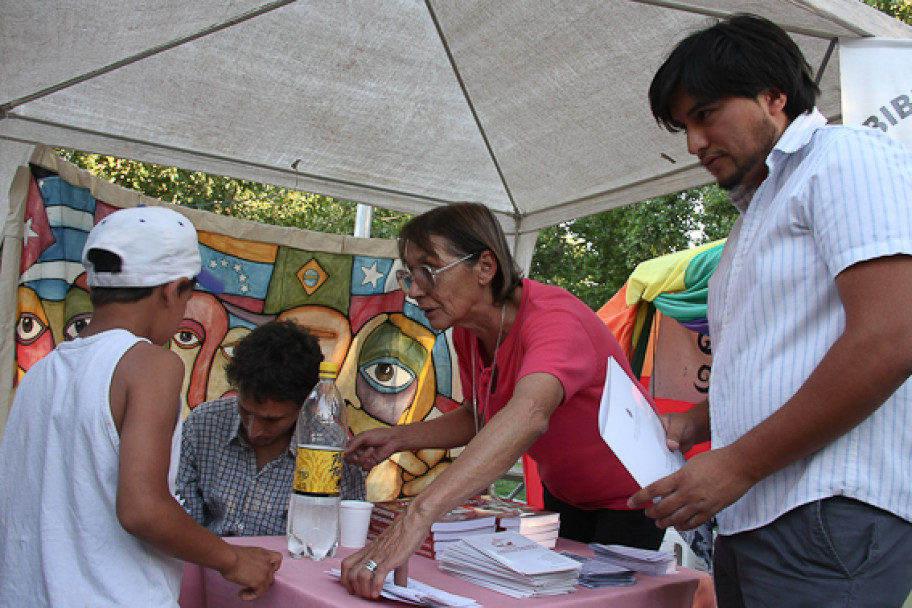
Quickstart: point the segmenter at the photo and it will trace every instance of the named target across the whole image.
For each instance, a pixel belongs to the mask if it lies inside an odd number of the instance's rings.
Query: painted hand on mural
[[[431,353],[438,337],[429,329],[400,313],[383,313],[368,320],[354,338],[339,379],[340,388],[349,405],[349,421],[357,443],[366,447],[364,454],[358,448],[353,462],[370,471],[367,480],[368,501],[380,501],[415,496],[452,463],[448,450],[422,450],[397,452],[398,447],[392,440],[396,434],[383,432],[393,426],[412,423],[438,416],[443,412],[437,407],[439,398]],[[362,440],[360,435],[369,431]]]

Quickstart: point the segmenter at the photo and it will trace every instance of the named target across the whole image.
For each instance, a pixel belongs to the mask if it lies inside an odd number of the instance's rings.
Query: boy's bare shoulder
[[[163,347],[142,341],[137,343],[125,353],[115,373],[115,381],[119,380],[126,388],[150,387],[154,389],[168,389],[176,383],[181,384],[185,371],[183,362],[177,354]]]
[[[183,374],[183,362],[177,354],[167,348],[143,341],[139,341],[124,354],[121,364],[125,369],[142,371],[146,376],[154,371],[171,372],[179,371]]]
[[[121,432],[126,411],[145,412],[149,415],[169,417],[168,408],[161,408],[163,403],[179,403],[184,373],[184,366],[180,357],[175,353],[165,348],[142,341],[137,343],[124,354],[116,369],[111,383],[110,396],[111,412],[117,429]]]

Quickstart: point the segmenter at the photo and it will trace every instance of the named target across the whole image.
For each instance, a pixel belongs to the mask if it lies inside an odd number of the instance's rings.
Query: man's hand
[[[703,524],[724,508],[735,502],[755,483],[737,463],[727,448],[694,455],[683,467],[673,474],[657,481],[636,493],[628,501],[628,507],[637,508],[658,498],[659,500],[645,509],[645,514],[655,520],[658,527],[663,528],[674,527],[684,531]]]
[[[249,601],[260,598],[274,582],[274,576],[281,564],[282,557],[280,553],[258,547],[253,547],[229,545],[235,553],[237,559],[232,567],[226,569],[220,572],[225,579],[243,586],[239,593],[240,599]]]
[[[356,435],[350,442],[345,451],[345,459],[367,471],[402,449],[397,440],[398,434],[398,427],[387,427],[367,430]]]
[[[698,433],[696,425],[691,416],[686,413],[667,413],[659,415],[660,420],[666,433],[666,444],[669,450],[674,451],[679,451],[683,454],[689,451],[699,441],[696,441]]]

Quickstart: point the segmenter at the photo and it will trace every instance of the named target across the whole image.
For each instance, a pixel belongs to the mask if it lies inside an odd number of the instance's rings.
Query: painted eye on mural
[[[232,342],[234,343],[225,344],[221,346],[222,353],[226,359],[233,359],[234,352],[238,345],[238,342]]]
[[[192,330],[185,328],[181,329],[175,333],[173,342],[179,347],[186,349],[194,348],[200,345],[203,340],[199,334]]]
[[[47,325],[37,316],[32,313],[23,312],[16,326],[16,338],[17,342],[23,345],[29,345],[36,341],[47,329]]]
[[[86,313],[73,317],[65,326],[63,332],[66,341],[72,341],[91,323],[91,313]]]
[[[371,386],[375,390],[381,393],[395,393],[404,390],[415,380],[416,374],[399,360],[393,357],[371,360],[360,366],[359,371],[361,375]]]

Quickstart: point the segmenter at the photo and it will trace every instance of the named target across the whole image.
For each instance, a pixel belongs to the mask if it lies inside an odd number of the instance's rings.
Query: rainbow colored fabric
[[[698,247],[648,260],[640,264],[628,278],[626,293],[626,304],[632,307],[643,301],[652,302],[658,311],[678,321],[694,331],[707,333],[706,306],[709,279],[718,264],[725,240],[723,239]]]

